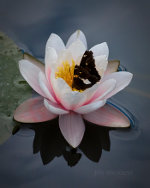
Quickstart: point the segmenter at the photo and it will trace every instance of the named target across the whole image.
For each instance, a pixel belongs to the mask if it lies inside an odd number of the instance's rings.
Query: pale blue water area
[[[28,127],[23,125],[21,130],[7,140],[4,144],[0,145],[0,187],[5,188],[37,188],[46,187],[58,188],[83,187],[92,188],[108,187],[123,188],[150,188],[149,174],[150,164],[150,147],[149,149],[150,138],[150,76],[149,72],[150,68],[149,57],[150,45],[150,27],[149,23],[150,15],[150,2],[147,0],[125,0],[127,1],[113,0],[74,1],[30,0],[25,1],[19,0],[0,0],[0,30],[5,32],[10,37],[14,40],[19,47],[39,58],[43,59],[46,40],[52,32],[57,33],[66,41],[70,34],[79,29],[83,30],[87,38],[89,48],[98,43],[105,41],[108,43],[110,54],[109,59],[119,59],[124,67],[130,72],[134,74],[133,80],[129,87],[113,97],[111,101],[125,111],[134,120],[134,124],[130,129],[122,130],[112,130],[87,124],[87,131],[81,145],[77,150],[73,150],[66,144],[59,131],[57,121],[52,121],[50,126],[47,124],[34,126],[28,125]]]

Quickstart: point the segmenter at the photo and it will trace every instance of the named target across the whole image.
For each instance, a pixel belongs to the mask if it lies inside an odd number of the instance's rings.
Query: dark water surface
[[[52,121],[50,126],[46,124],[30,126],[25,126],[17,133],[0,146],[0,187],[4,188],[8,188],[12,187],[17,188],[40,188],[55,187],[74,188],[91,187],[98,188],[102,187],[131,188],[146,188],[150,187],[149,173],[150,165],[150,149],[149,145],[150,141],[150,71],[149,55],[150,49],[149,47],[150,39],[149,35],[150,31],[149,21],[150,17],[150,4],[148,0],[138,1],[131,0],[123,1],[87,1],[75,1],[29,0],[25,1],[15,0],[0,0],[0,30],[6,32],[8,36],[15,40],[19,47],[31,53],[37,57],[44,58],[44,53],[45,43],[51,32],[57,33],[66,41],[70,34],[77,29],[81,29],[86,34],[89,48],[95,44],[105,41],[107,42],[110,50],[110,55],[109,59],[120,59],[122,65],[126,67],[128,71],[133,73],[134,77],[132,82],[128,88],[113,97],[112,101],[119,106],[123,106],[131,112],[134,117],[135,123],[131,129],[121,130],[112,130],[87,124],[87,129],[83,141],[77,150],[70,148],[63,139],[58,128],[57,120]]]

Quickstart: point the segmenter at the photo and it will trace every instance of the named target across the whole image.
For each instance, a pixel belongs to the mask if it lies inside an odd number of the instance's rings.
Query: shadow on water
[[[109,151],[110,149],[110,143],[109,134],[110,128],[97,126],[90,123],[86,122],[86,129],[83,140],[78,148],[73,148],[66,142],[61,133],[59,127],[57,119],[53,120],[54,121],[44,123],[36,124],[32,125],[31,127],[35,132],[35,134],[33,144],[33,153],[35,154],[39,152],[40,152],[41,157],[44,165],[49,163],[50,162],[56,157],[58,157],[63,156],[64,158],[67,162],[69,166],[73,166],[77,164],[81,158],[82,156],[82,151],[86,156],[86,157],[94,162],[98,162],[100,159],[102,153],[102,149]]]

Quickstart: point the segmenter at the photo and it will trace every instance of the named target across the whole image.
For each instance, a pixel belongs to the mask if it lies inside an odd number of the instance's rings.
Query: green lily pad
[[[22,53],[14,42],[4,34],[5,33],[0,32],[0,144],[7,140],[12,134],[12,131],[15,126],[19,124],[13,120],[13,113],[17,106],[21,103],[28,98],[30,98],[32,94],[32,90],[20,74],[18,67],[18,60],[23,59],[23,55]]]

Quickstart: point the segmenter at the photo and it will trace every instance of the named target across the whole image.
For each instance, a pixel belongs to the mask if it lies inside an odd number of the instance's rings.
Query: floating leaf
[[[11,135],[14,127],[14,126],[18,123],[13,120],[13,113],[17,106],[32,95],[32,90],[20,74],[18,67],[18,61],[23,58],[23,54],[22,53],[13,41],[7,37],[4,33],[0,32],[0,144],[7,140]]]

